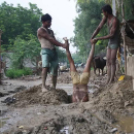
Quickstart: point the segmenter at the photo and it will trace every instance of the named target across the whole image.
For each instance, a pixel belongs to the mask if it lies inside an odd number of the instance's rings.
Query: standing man
[[[91,39],[94,39],[94,41],[109,39],[109,41],[107,49],[107,64],[108,76],[106,84],[109,84],[114,81],[114,79],[116,68],[116,55],[119,45],[120,38],[119,33],[120,35],[119,28],[119,22],[117,18],[113,15],[111,6],[109,5],[105,5],[102,9],[102,11],[104,16],[102,20],[97,28],[93,34]],[[109,32],[110,33],[106,36],[97,38],[94,38],[99,32],[102,28],[105,23],[107,23],[108,28]]]
[[[46,84],[47,72],[50,71],[50,73],[52,76],[52,88],[56,89],[57,77],[58,61],[57,53],[56,50],[55,46],[66,48],[66,45],[59,42],[55,39],[53,31],[50,29],[49,29],[51,25],[52,17],[48,14],[46,14],[41,17],[42,27],[39,28],[37,32],[37,34],[39,41],[41,45],[41,49],[42,63],[42,92],[46,92],[47,91]]]

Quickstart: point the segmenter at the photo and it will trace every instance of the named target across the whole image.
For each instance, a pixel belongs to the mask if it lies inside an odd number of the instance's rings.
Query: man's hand
[[[98,40],[97,38],[93,39],[90,40],[91,44],[95,44]]]

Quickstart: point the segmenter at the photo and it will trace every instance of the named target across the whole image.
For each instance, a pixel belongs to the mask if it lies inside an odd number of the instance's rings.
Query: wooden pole
[[[125,14],[124,7],[124,2],[125,1],[121,0],[121,8],[122,18],[123,28],[122,32],[123,42],[124,46],[123,44],[124,48],[124,52],[125,66],[125,74],[127,74],[127,58],[126,45],[126,34],[125,30],[126,26]]]
[[[2,84],[2,73],[1,75],[2,71],[2,67],[1,54],[1,40],[2,30],[0,30],[0,84]]]

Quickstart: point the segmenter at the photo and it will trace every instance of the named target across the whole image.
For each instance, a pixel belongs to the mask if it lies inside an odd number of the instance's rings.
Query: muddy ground
[[[41,79],[37,79],[28,81],[24,79],[19,84],[19,80],[5,80],[7,86],[12,83],[11,87],[13,91],[17,89],[13,88],[14,84],[15,85],[27,87],[23,89],[9,94],[16,99],[14,102],[9,104],[3,103],[0,104],[2,108],[1,113],[0,119],[1,123],[0,128],[1,133],[6,134],[109,134],[113,133],[118,134],[134,134],[134,92],[132,89],[132,81],[131,77],[126,76],[124,80],[110,85],[108,87],[103,85],[107,76],[102,76],[96,77],[92,71],[91,76],[89,84],[89,97],[90,101],[85,103],[70,103],[71,100],[69,95],[72,94],[72,86],[70,77],[68,73],[63,73],[58,79],[57,91],[51,89],[46,93],[41,93]],[[0,98],[1,102],[2,101],[9,96],[5,96]],[[48,79],[48,84],[50,84],[50,76]]]

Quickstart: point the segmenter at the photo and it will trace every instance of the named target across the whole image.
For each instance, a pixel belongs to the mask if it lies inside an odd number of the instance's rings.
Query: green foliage
[[[37,62],[36,64],[38,58],[40,55],[40,45],[37,39],[38,38],[33,35],[29,35],[28,38],[30,40],[25,41],[27,40],[22,39],[19,37],[16,38],[14,42],[14,45],[10,45],[10,50],[13,52],[11,56],[10,54],[12,64],[12,68],[16,68],[20,69],[24,68],[24,61],[28,59],[32,62],[31,63],[36,66]]]
[[[82,56],[78,51],[77,53],[73,54],[72,57],[74,61],[75,64],[85,63],[86,61],[87,56],[86,58],[83,54]]]
[[[19,34],[21,38],[27,40],[27,35],[31,34],[36,36],[37,30],[40,26],[41,25],[40,21],[40,17],[42,14],[42,13],[41,9],[37,8],[38,7],[34,4],[29,3],[29,9],[27,8],[25,8],[18,4],[18,5],[19,6],[15,7],[11,4],[6,4],[8,3],[4,2],[0,5],[0,28],[3,32],[2,37],[3,43],[3,47],[7,49],[9,44],[14,42],[14,40]]]
[[[130,20],[134,19],[134,1],[132,0],[124,0],[125,16],[125,19],[128,20],[129,20],[132,19]],[[120,12],[121,12],[121,11],[120,10]]]
[[[32,74],[32,70],[28,69],[30,68],[25,68],[23,69],[10,69],[6,71],[6,76],[10,78],[16,78],[20,77],[24,75],[31,75]]]
[[[66,60],[66,54],[64,50],[62,50],[58,47],[56,47],[57,52],[58,54],[58,58],[59,62],[65,62]]]
[[[81,56],[85,58],[87,58],[88,54],[89,54],[90,48],[91,47],[89,41],[94,31],[100,22],[102,18],[101,9],[105,4],[103,1],[98,2],[98,0],[92,0],[88,1],[88,5],[87,2],[82,2],[78,3],[77,7],[78,9],[78,16],[75,20],[75,30],[74,45],[78,48],[79,52],[79,56]],[[105,49],[105,48],[107,44],[107,40],[103,40],[105,41],[99,41],[96,46],[95,54],[97,54],[101,52],[101,50]],[[105,25],[104,27],[98,35],[99,36],[103,36],[107,34],[107,28]]]
[[[122,3],[124,3],[124,7],[125,17],[126,20],[134,19],[134,1],[132,0],[115,0],[116,4],[116,9],[118,13],[117,14],[119,19],[122,20],[122,13],[121,9],[122,11],[122,5],[121,7]],[[110,4],[112,7],[112,0],[98,0],[100,1],[104,1],[106,4]]]

